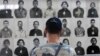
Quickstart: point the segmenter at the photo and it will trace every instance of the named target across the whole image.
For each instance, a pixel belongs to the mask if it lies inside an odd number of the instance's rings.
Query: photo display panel
[[[41,46],[46,44],[47,43],[48,43],[46,34],[45,30],[46,24],[46,22],[49,18],[56,17],[60,19],[62,23],[62,31],[60,35],[60,40],[58,41],[67,45],[69,45],[75,50],[76,56],[100,56],[100,0],[0,0],[0,56],[36,56],[34,55],[36,54],[32,53],[37,46]],[[21,45],[25,46],[22,48],[20,48]],[[63,56],[62,54],[61,56]]]

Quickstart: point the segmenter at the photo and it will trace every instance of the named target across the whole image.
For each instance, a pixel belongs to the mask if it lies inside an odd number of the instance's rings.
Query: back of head
[[[62,24],[60,19],[55,17],[48,19],[46,23],[46,29],[48,33],[53,34],[57,34],[61,32],[62,28]]]

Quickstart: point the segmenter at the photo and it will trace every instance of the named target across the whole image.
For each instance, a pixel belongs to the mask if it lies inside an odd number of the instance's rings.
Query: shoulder
[[[35,8],[31,8],[30,11],[33,11],[34,9]]]
[[[42,11],[40,10],[42,9],[38,8],[39,11]]]
[[[15,12],[18,12],[20,10],[16,9],[15,8]]]
[[[63,11],[63,9],[60,9],[59,12]]]
[[[32,32],[36,29],[31,29],[30,32]]]

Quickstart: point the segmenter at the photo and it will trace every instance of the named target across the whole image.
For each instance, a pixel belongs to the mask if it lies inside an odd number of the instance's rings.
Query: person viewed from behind
[[[64,43],[60,43],[59,39],[60,41],[60,36],[62,29],[62,24],[59,18],[54,17],[52,18],[51,18],[47,20],[45,29],[47,40],[47,44],[44,45],[35,49],[35,56],[72,56],[76,55],[74,50],[71,46],[63,44]]]

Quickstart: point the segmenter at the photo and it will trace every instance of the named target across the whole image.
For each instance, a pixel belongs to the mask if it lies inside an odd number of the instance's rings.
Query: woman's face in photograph
[[[19,43],[19,47],[23,47],[24,45],[23,41],[20,41]]]

